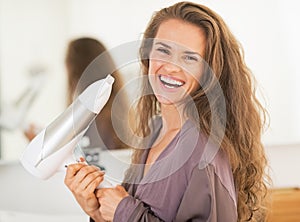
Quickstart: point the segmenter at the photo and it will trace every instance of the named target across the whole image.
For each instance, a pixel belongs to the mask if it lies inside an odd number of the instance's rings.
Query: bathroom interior
[[[0,0],[0,202],[0,222],[34,221],[88,221],[88,217],[77,204],[73,196],[64,184],[64,171],[59,172],[47,180],[41,180],[28,173],[21,165],[19,157],[29,143],[22,132],[32,122],[41,126],[46,126],[65,109],[66,97],[65,51],[69,41],[78,37],[94,37],[104,43],[109,50],[130,42],[140,40],[152,12],[179,1],[171,0],[164,1],[116,0],[107,1],[89,0]],[[222,16],[244,48],[246,62],[254,74],[258,83],[257,92],[258,97],[269,113],[269,123],[264,132],[262,139],[270,166],[270,175],[273,183],[270,189],[273,193],[270,221],[300,221],[300,101],[300,71],[298,66],[300,55],[299,2],[290,0],[246,0],[242,1],[234,0],[213,1],[209,0],[193,0],[211,7]],[[104,166],[108,174],[121,180],[126,167],[130,162],[131,149],[107,151],[100,152],[99,162]],[[139,62],[131,62],[119,69],[124,79],[129,80],[139,74]],[[28,90],[34,88],[35,94],[29,102],[23,96],[29,94]],[[131,88],[128,92],[129,96],[137,90]],[[37,79],[35,73],[39,73],[42,78]]]

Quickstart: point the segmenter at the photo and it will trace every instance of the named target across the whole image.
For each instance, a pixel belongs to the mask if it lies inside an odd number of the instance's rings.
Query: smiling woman
[[[144,28],[151,12],[178,0],[170,0],[169,3],[156,0],[147,3],[136,0],[132,1],[133,8],[128,7],[128,3],[115,0],[103,3],[102,1],[94,1],[90,5],[80,1],[54,1],[46,0],[42,2],[36,0],[20,1],[0,0],[0,33],[1,111],[5,108],[6,103],[11,104],[18,98],[29,80],[27,74],[31,66],[43,66],[49,75],[47,81],[24,120],[42,125],[49,123],[65,106],[65,100],[60,96],[64,94],[65,81],[62,77],[65,71],[62,63],[66,45],[69,40],[83,35],[95,37],[102,40],[109,48],[137,39]],[[296,102],[300,94],[300,88],[296,86],[299,81],[298,57],[297,53],[300,49],[300,31],[294,28],[295,24],[289,21],[300,21],[297,10],[299,2],[279,0],[275,3],[271,0],[266,0],[262,2],[258,0],[244,0],[243,4],[225,0],[217,3],[203,0],[207,5],[212,7],[225,18],[229,26],[243,45],[246,53],[245,58],[260,83],[258,88],[263,91],[266,97],[262,97],[259,90],[257,93],[260,99],[266,106],[270,115],[270,126],[263,135],[263,141],[266,146],[274,145],[295,144],[299,143],[300,121],[300,105]],[[9,132],[1,130],[2,139],[1,144],[2,149],[1,154],[3,160],[16,160],[28,142],[19,131]],[[116,10],[116,16],[111,17],[111,10]],[[55,102],[46,98],[56,97]],[[131,70],[125,75],[132,76]],[[47,112],[42,111],[47,106]],[[288,114],[282,111],[283,109],[287,110]],[[253,18],[252,11],[256,11]],[[111,22],[106,22],[109,17]]]
[[[177,0],[163,1],[159,0],[143,1],[138,0],[124,1],[117,0],[107,1],[87,1],[17,0],[0,0],[0,78],[1,114],[7,103],[12,104],[21,94],[29,79],[27,75],[32,67],[43,65],[47,71],[47,81],[24,120],[46,126],[65,106],[65,72],[63,63],[66,44],[69,40],[82,35],[95,37],[102,40],[110,48],[138,39],[144,31],[146,24],[152,13]],[[295,172],[300,171],[300,165],[297,158],[300,154],[299,140],[300,136],[300,103],[298,102],[300,95],[299,55],[300,49],[300,29],[295,28],[300,20],[299,1],[271,0],[217,1],[203,0],[202,2],[217,11],[226,21],[229,27],[245,48],[245,59],[259,83],[257,94],[267,108],[270,115],[270,126],[264,133],[262,140],[267,147],[268,157],[271,163],[274,187],[300,186],[299,177],[295,177]],[[19,130],[9,131],[1,129],[1,142],[0,179],[8,182],[2,193],[8,194],[7,190],[17,190],[26,204],[26,192],[31,197],[43,201],[35,189],[20,189],[15,182],[16,174],[11,174],[7,177],[2,177],[3,166],[6,167],[6,160],[16,160],[27,145],[27,140]],[[153,126],[143,127],[147,124],[141,124],[140,135],[153,135],[159,143],[155,143],[157,152],[150,154],[141,152],[136,154],[134,160],[145,163],[147,157],[149,163],[156,162],[151,166],[147,165],[139,170],[139,174],[128,174],[130,183],[130,176],[137,180],[136,187],[138,186],[138,176],[150,178],[163,168],[160,164],[152,168],[169,152],[163,151],[159,154],[161,147],[172,142],[162,139],[164,135],[177,139],[176,135],[182,132],[176,125],[178,119],[172,120],[174,128],[169,131],[159,127],[162,121],[154,117],[159,133],[153,130]],[[138,193],[133,185],[123,183],[131,197],[121,201],[115,215],[124,216],[131,214],[133,218],[140,208],[146,209],[158,217],[163,217],[157,208],[159,200],[164,198],[161,193],[146,189],[145,185],[141,185]],[[172,70],[175,64],[185,71],[186,59],[192,63],[197,56],[195,48],[185,43],[174,44],[166,39],[161,39],[150,49],[157,49],[162,63],[170,61]],[[140,111],[144,116],[140,117],[145,123],[154,116],[162,114],[156,97],[149,97]],[[235,177],[246,190],[253,180],[246,175],[253,173],[253,166],[257,163],[247,156],[241,162],[250,164],[243,170],[237,161],[233,168],[247,173],[241,177]],[[160,75],[159,80],[164,90],[180,90],[186,78],[178,79],[171,75]],[[133,199],[139,207],[124,214],[120,213],[121,205],[128,202]],[[173,193],[174,185],[187,178],[177,177],[172,186],[159,187],[158,190]],[[166,169],[174,164],[174,170],[180,169],[182,162],[175,158],[166,162]],[[256,206],[249,203],[253,200],[251,194],[259,194],[254,190],[250,190],[248,210],[245,205],[240,211],[250,212]],[[144,74],[148,74],[150,54],[145,54],[142,68]],[[152,205],[148,204],[147,199],[137,198],[143,193],[149,193],[153,196]],[[136,76],[127,66],[124,74],[130,78]],[[208,62],[216,55],[201,55],[201,59]],[[227,136],[232,138],[241,131],[239,127]],[[240,191],[239,202],[248,197],[245,192]],[[11,202],[11,206],[18,206],[23,209],[22,201]],[[210,44],[214,48],[221,44],[214,38]],[[150,92],[149,76],[145,75],[144,80],[149,81],[145,92]],[[204,16],[203,21],[212,22],[211,26],[215,28],[216,23]],[[132,100],[136,95],[136,85],[133,85]],[[190,152],[184,149],[188,154],[180,153],[183,160]],[[238,143],[249,142],[245,136]],[[232,67],[239,67],[239,63],[231,62]],[[47,203],[57,206],[56,201],[47,201]],[[6,207],[9,195],[2,202]],[[242,112],[248,113],[247,107],[243,106]],[[238,95],[239,91],[232,90],[232,95]],[[229,110],[235,111],[236,107],[230,105]],[[267,97],[260,97],[260,89]],[[196,198],[198,190],[190,195]],[[167,199],[165,206],[169,206],[171,200]],[[157,33],[153,33],[148,37],[154,38]],[[214,29],[209,26],[205,33]],[[171,110],[164,109],[166,116]],[[33,182],[29,177],[25,179],[29,182]],[[207,105],[204,99],[201,105]],[[230,121],[230,127],[236,126]],[[186,129],[191,125],[187,125],[181,129]],[[203,113],[209,115],[199,106]],[[219,65],[223,60],[216,61]],[[237,122],[243,122],[238,117]],[[116,55],[122,57],[124,53]],[[204,94],[195,96],[200,98]],[[152,30],[158,30],[157,26]],[[221,76],[222,80],[227,79]]]
[[[206,6],[188,2],[180,2],[155,13],[145,31],[140,49],[142,68],[143,91],[138,103],[137,112],[138,125],[137,134],[143,139],[140,144],[136,144],[131,166],[127,172],[122,185],[117,187],[95,190],[97,186],[103,179],[103,174],[93,167],[75,164],[68,167],[65,182],[87,214],[95,221],[186,221],[263,221],[265,217],[265,196],[267,192],[265,170],[267,162],[261,140],[261,132],[263,125],[260,115],[264,110],[258,101],[252,88],[252,74],[245,64],[240,46],[221,17]]]
[[[192,24],[187,23],[180,20],[170,19],[161,24],[158,30],[157,34],[153,43],[153,47],[150,53],[149,74],[149,81],[156,97],[160,103],[164,103],[164,100],[173,103],[177,102],[199,88],[199,81],[203,70],[200,68],[203,67],[201,55],[204,56],[205,46],[205,39],[206,41],[205,33],[198,27]],[[177,75],[182,72],[185,74],[183,75]]]

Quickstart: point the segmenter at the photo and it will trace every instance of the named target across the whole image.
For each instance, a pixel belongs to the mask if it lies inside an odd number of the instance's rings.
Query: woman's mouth
[[[175,79],[171,77],[163,75],[159,75],[159,78],[163,85],[167,87],[168,88],[177,88],[182,86],[186,83],[185,82],[177,79]]]

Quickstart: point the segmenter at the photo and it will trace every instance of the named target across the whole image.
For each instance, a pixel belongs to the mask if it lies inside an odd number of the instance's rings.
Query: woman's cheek
[[[161,62],[160,62],[153,60],[151,62],[150,60],[149,67],[149,73],[147,74],[156,74],[157,72],[157,71],[161,65]]]

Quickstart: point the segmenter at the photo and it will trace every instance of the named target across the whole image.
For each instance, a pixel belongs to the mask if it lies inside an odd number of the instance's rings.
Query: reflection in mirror
[[[42,128],[52,121],[56,116],[64,110],[66,103],[66,73],[64,61],[66,49],[68,42],[76,37],[87,36],[94,37],[104,42],[109,49],[124,43],[140,39],[147,22],[154,11],[177,1],[173,0],[163,3],[159,0],[155,0],[144,2],[133,0],[129,2],[116,0],[104,2],[100,1],[58,1],[46,0],[42,1],[34,0],[20,1],[0,0],[0,54],[1,114],[10,117],[1,117],[1,158],[7,160],[13,160],[17,159],[28,143],[21,130],[31,122]],[[270,126],[263,136],[263,142],[267,145],[300,143],[300,105],[298,101],[300,96],[300,89],[297,84],[300,80],[298,65],[300,46],[299,40],[300,34],[293,21],[300,21],[300,14],[296,11],[298,2],[275,1],[269,0],[262,2],[258,0],[249,0],[239,3],[226,0],[216,3],[208,0],[201,2],[212,8],[222,16],[243,45],[247,64],[253,72],[259,84],[258,95],[270,114]],[[137,71],[138,64],[133,68],[124,67],[121,72],[127,79],[131,78]],[[42,82],[35,85],[39,87],[33,86],[36,80]],[[27,108],[17,110],[17,106]],[[40,80],[34,79],[43,76]],[[33,74],[37,72],[41,75]]]

